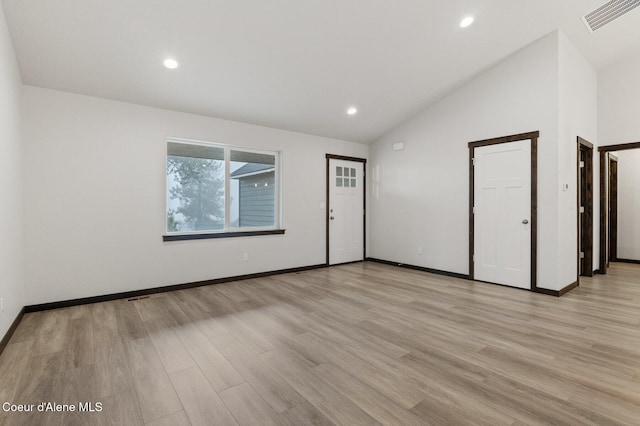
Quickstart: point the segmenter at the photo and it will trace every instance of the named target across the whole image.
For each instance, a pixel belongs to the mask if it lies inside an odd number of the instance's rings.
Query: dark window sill
[[[285,233],[285,229],[276,229],[272,230],[250,231],[229,232],[213,233],[192,234],[170,235],[163,235],[163,241],[167,242],[172,241],[198,240],[201,239],[226,238],[256,236],[267,235],[277,235]]]

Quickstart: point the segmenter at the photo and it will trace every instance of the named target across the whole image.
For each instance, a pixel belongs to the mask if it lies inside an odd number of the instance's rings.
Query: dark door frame
[[[327,152],[326,157],[326,213],[325,217],[326,233],[326,266],[330,266],[329,252],[330,232],[329,228],[330,214],[330,159],[357,162],[363,163],[362,187],[363,193],[363,260],[366,259],[366,166],[367,160],[363,158],[352,157],[339,155],[329,154]]]
[[[599,201],[600,205],[600,217],[599,266],[598,273],[602,274],[606,274],[608,256],[607,249],[608,236],[607,232],[608,224],[608,210],[607,193],[606,195],[608,177],[607,166],[607,153],[617,151],[636,149],[640,148],[640,142],[629,143],[603,146],[598,147],[600,165],[599,163],[600,179],[599,185],[600,191]]]
[[[537,144],[539,136],[539,131],[531,132],[483,140],[468,143],[469,151],[469,279],[474,280],[474,214],[473,210],[474,206],[474,152],[475,148],[491,145],[527,140],[531,140],[531,204],[530,221],[531,243],[530,251],[531,259],[530,263],[531,285],[530,290],[536,292],[545,292],[537,287]]]
[[[593,276],[593,144],[578,136],[577,141],[577,229],[577,282],[579,283],[579,276]],[[584,252],[584,258],[580,256],[581,252]],[[581,212],[581,207],[584,207],[584,212]],[[579,164],[584,161],[583,167]],[[585,155],[581,160],[582,154]]]
[[[617,261],[617,230],[618,216],[617,212],[618,202],[618,194],[617,190],[618,184],[618,158],[614,157],[613,153],[609,153],[608,164],[608,212],[609,216],[608,225],[608,250],[607,267],[609,267],[610,261]]]

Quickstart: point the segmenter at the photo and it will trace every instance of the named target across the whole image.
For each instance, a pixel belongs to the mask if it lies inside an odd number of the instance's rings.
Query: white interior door
[[[340,160],[329,158],[329,264],[337,264],[363,260],[364,254],[364,209],[363,200],[364,164],[360,162]]]
[[[516,287],[530,289],[531,285],[530,267],[531,263],[531,140],[525,140],[474,148],[474,279]]]

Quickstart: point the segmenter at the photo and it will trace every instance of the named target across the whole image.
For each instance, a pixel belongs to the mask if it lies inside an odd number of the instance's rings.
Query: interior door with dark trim
[[[469,143],[470,153],[469,275],[471,279],[533,290],[537,290],[537,145],[539,132],[531,132]]]
[[[582,138],[578,137],[578,189],[577,193],[578,227],[578,276],[593,276],[593,145]]]

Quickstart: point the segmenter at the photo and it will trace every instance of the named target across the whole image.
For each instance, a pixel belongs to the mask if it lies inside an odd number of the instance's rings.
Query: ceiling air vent
[[[638,6],[640,6],[640,0],[611,0],[581,18],[590,32],[594,32],[609,23],[632,10]]]

